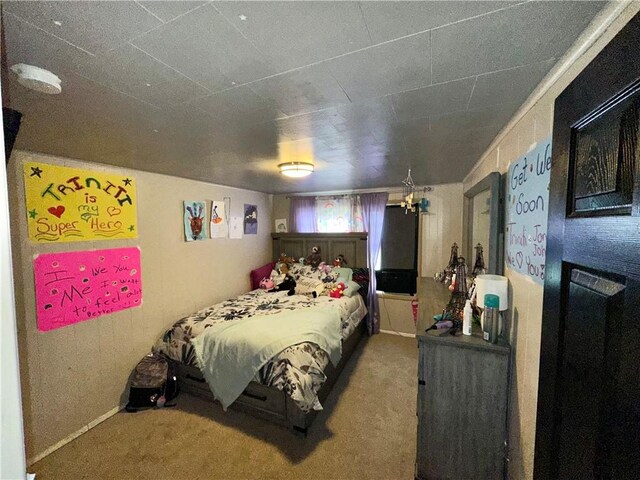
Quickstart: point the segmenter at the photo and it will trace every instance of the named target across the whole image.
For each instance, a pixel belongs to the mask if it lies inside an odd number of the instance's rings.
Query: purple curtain
[[[375,267],[380,251],[385,210],[388,199],[388,193],[371,193],[360,195],[364,228],[368,235],[367,258],[367,264],[370,279],[368,297],[368,325],[369,335],[378,334],[380,327],[380,318],[378,300],[376,293],[376,284]]]
[[[308,196],[304,197],[290,197],[290,214],[291,232],[296,233],[313,233],[317,231],[316,222],[316,199],[312,196]]]

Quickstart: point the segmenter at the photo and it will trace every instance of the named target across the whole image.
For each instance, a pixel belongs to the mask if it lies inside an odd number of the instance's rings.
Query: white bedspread
[[[238,398],[263,365],[287,347],[305,342],[312,342],[328,353],[331,362],[335,365],[340,361],[342,344],[342,329],[340,315],[337,309],[325,306],[306,308],[303,315],[295,311],[283,311],[276,315],[260,315],[229,322],[218,323],[209,327],[200,335],[191,340],[199,364],[212,392],[225,409]]]

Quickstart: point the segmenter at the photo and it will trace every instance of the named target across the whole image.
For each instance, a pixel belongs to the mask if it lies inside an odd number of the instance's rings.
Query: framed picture
[[[288,232],[287,219],[276,219],[275,222],[275,232],[278,233],[286,233]]]

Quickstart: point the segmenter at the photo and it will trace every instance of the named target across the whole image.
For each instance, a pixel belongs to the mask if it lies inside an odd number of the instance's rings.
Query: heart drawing
[[[518,268],[522,268],[523,262],[523,252],[520,251],[516,253],[516,261],[518,265]]]
[[[52,207],[48,208],[48,212],[57,217],[57,218],[61,218],[62,215],[65,211],[65,207],[61,205],[60,205],[56,207]]]
[[[112,217],[120,214],[121,213],[121,209],[116,207],[111,206],[107,208],[107,213]]]

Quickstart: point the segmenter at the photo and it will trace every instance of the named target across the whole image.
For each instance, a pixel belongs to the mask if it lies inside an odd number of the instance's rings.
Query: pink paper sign
[[[142,294],[140,264],[140,251],[137,247],[60,253],[42,254],[34,258],[34,269],[36,294],[37,326],[39,331],[48,331],[129,308],[140,306],[142,302]]]

